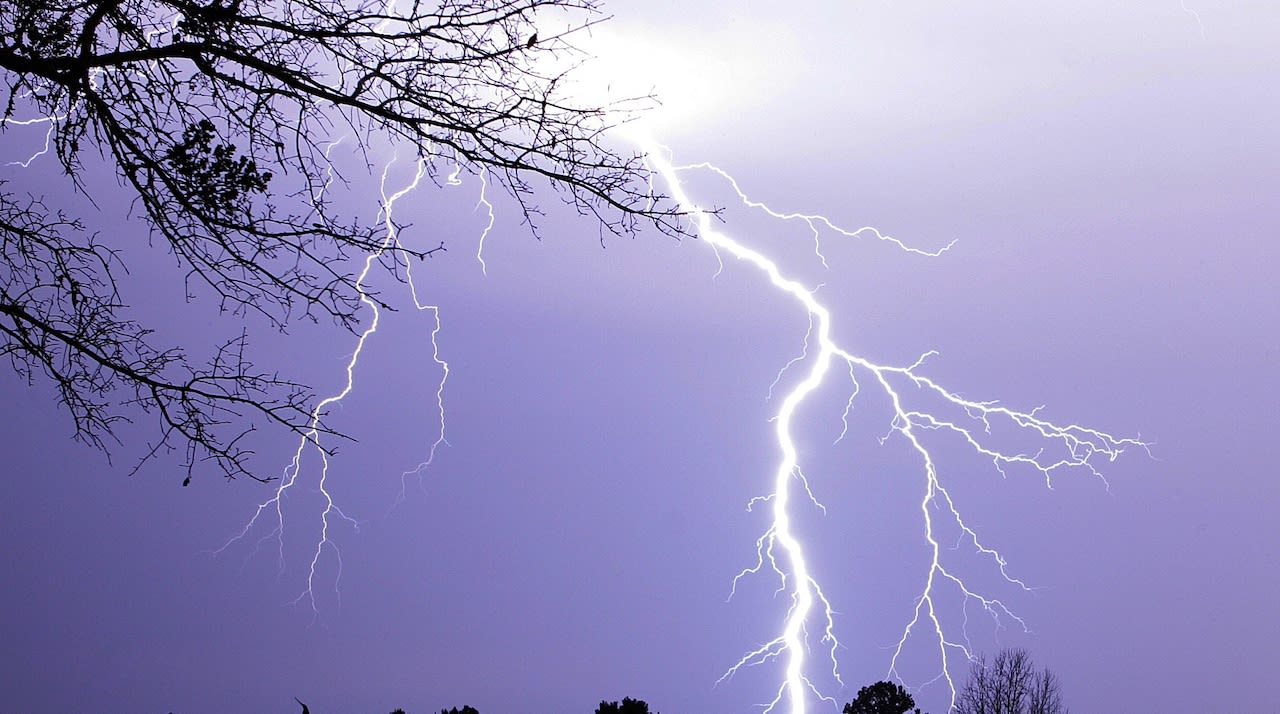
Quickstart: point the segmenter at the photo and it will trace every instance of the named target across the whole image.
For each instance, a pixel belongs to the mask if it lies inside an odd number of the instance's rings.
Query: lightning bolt
[[[811,234],[813,255],[828,268],[821,246],[824,233],[846,239],[871,238],[924,258],[938,258],[955,243],[934,251],[919,249],[869,226],[848,231],[823,215],[781,212],[750,198],[731,175],[710,163],[675,165],[668,148],[631,129],[625,137],[636,143],[670,196],[687,213],[694,232],[713,250],[723,270],[725,256],[762,274],[779,296],[792,302],[809,325],[800,355],[783,366],[769,393],[793,367],[804,372],[782,397],[772,419],[777,458],[769,492],[750,501],[748,508],[768,506],[770,522],[755,543],[756,561],[732,578],[731,597],[744,578],[770,571],[788,600],[777,635],[749,651],[728,668],[719,681],[726,681],[745,668],[781,661],[783,674],[765,714],[783,707],[791,714],[805,714],[814,699],[836,705],[815,683],[808,657],[815,642],[825,654],[823,667],[841,686],[834,610],[806,556],[806,548],[793,523],[793,500],[803,496],[824,510],[802,468],[802,454],[795,437],[797,415],[819,391],[830,386],[833,367],[844,366],[851,384],[837,442],[848,432],[848,416],[865,383],[876,386],[891,404],[883,444],[891,439],[904,443],[919,463],[920,496],[918,504],[927,554],[920,589],[888,662],[887,676],[903,682],[898,665],[907,646],[921,635],[937,650],[938,673],[934,680],[943,682],[954,706],[957,689],[953,669],[956,659],[969,660],[973,653],[963,621],[957,633],[939,610],[942,597],[958,597],[965,614],[972,605],[1000,624],[1005,619],[1027,626],[1003,601],[970,586],[945,557],[939,534],[943,520],[961,534],[961,541],[993,567],[1004,581],[1025,591],[1029,586],[1012,574],[1002,553],[986,544],[966,521],[940,475],[929,436],[950,435],[990,462],[1001,475],[1014,468],[1039,474],[1050,489],[1058,471],[1083,470],[1106,483],[1095,462],[1116,460],[1127,448],[1146,448],[1146,443],[1075,424],[1053,422],[1039,415],[1040,409],[1016,410],[994,401],[970,400],[927,377],[924,368],[932,350],[907,366],[881,365],[850,350],[834,337],[833,309],[819,299],[817,289],[785,273],[775,258],[716,227],[713,214],[691,197],[681,176],[694,172],[709,173],[729,185],[743,205],[781,223],[801,222]],[[307,603],[317,618],[320,613],[316,594],[323,557],[330,552],[338,565],[332,588],[338,595],[343,559],[330,531],[342,522],[358,530],[359,522],[341,509],[329,489],[329,459],[322,440],[321,419],[355,389],[357,367],[364,349],[379,329],[383,306],[366,292],[366,280],[377,261],[400,248],[398,227],[393,218],[397,202],[417,189],[429,166],[419,158],[411,182],[391,193],[387,182],[394,161],[385,164],[380,183],[381,215],[387,235],[379,249],[367,255],[355,285],[371,317],[355,341],[340,389],[318,402],[272,497],[256,506],[251,518],[215,552],[219,553],[244,540],[262,523],[270,524],[270,532],[257,541],[254,552],[274,538],[280,570],[284,570],[285,499],[302,482],[304,459],[312,454],[320,461],[316,484],[324,504],[319,517],[322,528],[309,560],[305,587],[293,603]],[[442,329],[440,308],[421,298],[413,277],[412,261],[406,260],[406,277],[416,311],[431,313],[432,359],[441,375],[435,394],[440,426],[423,462],[402,475],[402,481],[430,467],[440,446],[447,445],[444,396],[450,366],[441,356],[437,339]],[[1048,447],[1029,454],[994,446],[996,428],[1011,428],[1048,443]],[[489,220],[479,238],[476,258],[485,273],[484,244],[495,223],[494,205],[487,199],[487,175],[481,171],[478,207],[485,206]],[[9,163],[25,167],[48,151],[59,116],[27,120],[3,119],[0,126],[49,122],[43,148],[24,160]],[[445,182],[456,186],[460,171],[454,171]],[[1183,1],[1182,10],[1201,20]]]
[[[1205,28],[1204,24],[1200,15],[1197,11],[1187,5],[1185,0],[1180,0],[1180,6],[1183,11],[1193,17],[1197,24],[1202,39],[1206,39]]]
[[[430,334],[433,361],[442,373],[435,392],[435,400],[438,417],[439,429],[434,440],[429,447],[426,458],[416,466],[401,474],[401,490],[393,507],[404,501],[406,480],[411,476],[417,476],[421,487],[421,476],[433,463],[440,445],[449,445],[446,436],[446,417],[444,393],[449,375],[449,364],[441,358],[438,340],[442,327],[439,305],[422,301],[413,274],[413,261],[406,261],[406,277],[415,309],[420,312],[429,311],[432,317],[432,328]],[[495,221],[492,205],[488,203],[484,192],[487,185],[481,172],[480,203],[488,207],[489,220],[478,241],[482,252],[484,240],[488,235]],[[384,198],[388,217],[395,198],[416,189],[422,177],[424,165],[420,159],[418,173],[410,186],[390,199]],[[447,184],[453,186],[461,185],[462,181],[458,177],[461,168],[457,166],[447,179]],[[477,258],[484,269],[481,252],[477,251]]]
[[[782,677],[764,713],[784,708],[790,714],[805,714],[814,700],[837,705],[814,681],[809,656],[815,645],[823,651],[823,668],[842,688],[834,609],[807,559],[805,545],[794,526],[793,501],[805,497],[825,512],[802,468],[802,456],[795,437],[797,415],[816,393],[830,385],[833,367],[843,364],[850,384],[837,443],[848,433],[848,417],[864,383],[876,386],[890,401],[887,431],[880,441],[901,440],[919,460],[921,489],[918,503],[927,557],[914,606],[889,659],[886,677],[905,682],[898,665],[908,644],[923,636],[936,650],[938,674],[922,687],[941,680],[953,705],[957,691],[955,665],[974,656],[966,630],[969,607],[976,607],[999,625],[1007,619],[1026,629],[1026,623],[1001,600],[970,586],[946,560],[939,530],[944,519],[974,553],[988,562],[1005,582],[1025,591],[1031,588],[1012,574],[1002,553],[986,544],[964,518],[942,479],[925,435],[932,433],[955,435],[1003,475],[1014,465],[1038,473],[1051,489],[1056,471],[1081,468],[1106,483],[1094,462],[1115,459],[1126,449],[1147,444],[1078,425],[1052,422],[1039,416],[1040,409],[1015,410],[993,401],[974,401],[946,388],[923,373],[932,350],[906,367],[876,363],[848,349],[834,336],[833,310],[818,298],[817,289],[787,274],[773,256],[716,227],[713,214],[691,197],[682,176],[696,172],[710,174],[727,184],[744,206],[780,223],[803,223],[811,238],[813,255],[827,268],[822,248],[824,233],[844,239],[873,239],[922,258],[938,258],[954,245],[954,241],[936,250],[922,250],[868,225],[851,231],[822,215],[779,211],[751,198],[731,175],[711,163],[676,165],[665,147],[631,127],[624,136],[640,148],[654,176],[688,216],[693,231],[714,251],[722,271],[727,257],[766,276],[769,286],[796,306],[809,325],[800,355],[783,365],[769,390],[770,397],[788,370],[802,369],[801,379],[783,394],[772,419],[778,459],[768,493],[750,500],[748,510],[768,505],[770,522],[755,543],[756,561],[732,578],[731,598],[744,578],[770,571],[789,600],[777,634],[740,657],[717,681],[725,682],[745,668],[781,661]],[[363,293],[366,276],[376,260],[399,246],[398,229],[393,219],[396,202],[419,187],[427,165],[420,159],[412,182],[388,194],[389,163],[384,169],[380,186],[386,238],[380,250],[367,256],[357,284],[372,316],[347,362],[345,386],[316,405],[311,430],[301,438],[274,496],[258,506],[252,518],[218,552],[247,537],[258,523],[271,520],[273,528],[258,544],[275,539],[283,571],[284,498],[299,482],[304,455],[313,450],[321,461],[317,486],[325,505],[320,514],[321,530],[309,563],[306,587],[294,602],[307,602],[317,617],[316,587],[323,554],[331,551],[338,564],[333,586],[336,593],[341,575],[341,554],[329,531],[337,521],[360,526],[337,506],[327,487],[329,461],[320,443],[320,417],[354,389],[356,367],[366,343],[378,330],[381,305]],[[439,307],[421,300],[408,262],[406,273],[416,310],[432,312],[432,357],[442,374],[435,396],[441,425],[424,461],[402,475],[401,502],[406,478],[424,473],[445,440],[444,390],[450,367],[440,356],[437,340],[441,327]],[[999,422],[1057,446],[1028,454],[994,447],[993,425]],[[482,171],[477,209],[484,206],[488,219],[478,241],[476,259],[485,273],[484,247],[495,221],[495,208],[487,197],[487,178]],[[966,622],[948,624],[938,605],[944,597],[959,598]],[[448,186],[461,183],[459,166],[444,180]],[[933,399],[930,407],[916,405]]]
[[[414,176],[406,186],[388,194],[388,177],[396,162],[395,158],[383,164],[379,188],[385,237],[379,248],[367,255],[354,287],[370,313],[368,324],[358,337],[345,368],[345,381],[339,390],[319,402],[311,414],[309,428],[303,433],[272,497],[258,505],[243,527],[212,553],[217,555],[243,540],[262,522],[272,522],[271,531],[259,539],[245,560],[250,559],[270,540],[276,540],[278,573],[285,571],[284,532],[286,517],[283,504],[288,492],[299,484],[303,458],[310,448],[321,461],[316,486],[325,504],[320,514],[321,532],[315,543],[307,571],[306,585],[292,604],[309,603],[314,618],[320,614],[316,591],[322,557],[326,551],[332,551],[338,567],[333,579],[333,590],[340,598],[341,552],[329,533],[336,520],[346,522],[358,531],[360,523],[339,509],[328,487],[329,456],[321,442],[321,421],[328,409],[342,402],[355,388],[355,375],[365,346],[378,330],[383,306],[366,291],[366,281],[374,265],[387,254],[400,251],[399,228],[394,218],[396,202],[417,190],[429,172],[431,158],[416,159]],[[424,459],[401,474],[401,490],[389,509],[394,509],[405,500],[409,480],[416,477],[421,488],[421,477],[434,461],[440,447],[448,445],[444,394],[450,371],[449,363],[441,357],[438,340],[442,327],[440,306],[423,300],[414,277],[413,260],[402,253],[396,259],[405,266],[405,278],[416,311],[430,313],[432,322],[430,333],[432,360],[441,373],[434,394],[439,427]],[[476,208],[485,207],[488,219],[479,236],[476,255],[482,274],[488,274],[484,256],[485,243],[496,221],[494,207],[488,197],[488,173],[482,168],[478,173],[479,189]],[[347,138],[341,137],[325,146],[326,181],[312,198],[315,202],[329,189],[336,177],[330,153]],[[399,0],[387,0],[384,5],[384,20],[375,26],[377,31],[385,31],[397,23]],[[462,164],[456,161],[442,183],[448,186],[462,186]],[[445,249],[443,241],[438,248],[427,253]]]
[[[841,418],[844,426],[837,441],[848,431],[848,414],[860,390],[859,373],[880,389],[891,405],[888,430],[881,443],[897,435],[919,459],[922,486],[919,505],[929,557],[915,606],[890,657],[887,676],[902,682],[898,669],[904,650],[920,628],[926,630],[938,654],[938,679],[945,683],[953,707],[957,691],[952,660],[958,655],[967,660],[973,656],[963,622],[958,635],[951,635],[937,605],[948,585],[959,596],[966,615],[970,604],[979,607],[999,624],[1004,617],[1025,625],[1002,601],[971,588],[945,561],[938,533],[938,519],[949,519],[969,547],[991,564],[1005,581],[1024,590],[1029,586],[1010,574],[1001,552],[986,545],[967,523],[943,482],[924,434],[931,432],[949,432],[990,462],[1003,475],[1007,466],[1021,466],[1040,474],[1051,489],[1054,473],[1064,469],[1083,469],[1101,479],[1095,460],[1114,460],[1128,447],[1146,448],[1145,443],[1074,424],[1058,424],[1038,416],[1039,408],[1028,411],[1007,408],[994,401],[973,401],[949,390],[923,374],[925,360],[937,353],[927,352],[907,367],[878,364],[847,349],[834,338],[832,309],[817,298],[817,290],[784,273],[775,259],[716,227],[713,212],[703,209],[689,194],[681,174],[707,171],[727,182],[747,208],[761,211],[776,221],[802,221],[812,233],[815,252],[826,268],[820,240],[824,231],[845,238],[871,237],[892,244],[902,251],[935,258],[953,245],[934,251],[919,250],[868,226],[850,232],[821,215],[780,212],[749,198],[729,174],[710,164],[675,165],[667,148],[635,131],[628,137],[637,144],[670,195],[689,216],[694,232],[720,257],[726,255],[766,276],[770,287],[795,304],[810,323],[802,354],[782,368],[782,372],[802,364],[804,376],[784,394],[772,420],[778,457],[770,492],[749,502],[748,509],[765,502],[771,507],[769,524],[756,543],[756,562],[734,577],[731,598],[741,579],[769,568],[790,600],[777,635],[744,655],[719,679],[725,681],[746,667],[783,659],[782,678],[773,700],[763,707],[766,714],[784,705],[789,714],[805,714],[812,697],[835,705],[834,699],[821,693],[810,677],[807,657],[815,631],[834,680],[843,686],[836,655],[838,647],[833,608],[807,560],[805,547],[793,526],[792,501],[800,492],[821,508],[801,468],[801,455],[793,432],[796,415],[810,397],[827,385],[834,364],[846,365],[853,387]],[[1058,447],[1050,457],[1045,448],[1032,455],[1003,450],[989,444],[996,421]],[[913,405],[924,397],[933,399],[933,409]]]
[[[258,505],[244,526],[213,553],[217,555],[246,538],[260,522],[273,522],[272,530],[258,540],[249,558],[258,552],[262,544],[272,539],[276,540],[278,569],[282,574],[285,568],[284,541],[285,516],[284,502],[290,490],[298,486],[305,454],[312,450],[321,461],[316,487],[325,504],[319,515],[321,531],[316,541],[308,567],[305,587],[292,604],[308,603],[315,618],[320,615],[316,592],[322,556],[331,551],[337,562],[337,571],[333,579],[333,591],[340,597],[339,585],[342,567],[341,552],[329,532],[336,522],[346,522],[358,532],[360,523],[341,510],[328,487],[329,455],[323,447],[321,423],[330,408],[338,404],[354,390],[356,370],[366,345],[379,329],[383,307],[367,292],[367,280],[373,267],[388,253],[400,250],[399,227],[394,218],[397,201],[417,190],[428,169],[428,159],[416,159],[414,176],[406,185],[388,194],[388,178],[396,161],[392,160],[384,164],[380,181],[381,215],[386,235],[378,249],[366,255],[355,285],[361,301],[371,313],[367,325],[359,334],[345,368],[345,380],[340,389],[317,403],[310,416],[309,429],[303,433],[272,497]],[[434,324],[430,334],[433,361],[442,371],[435,393],[439,416],[439,430],[424,462],[402,475],[402,489],[397,504],[404,496],[403,483],[410,475],[419,474],[431,464],[439,447],[447,444],[444,402],[444,392],[449,373],[449,364],[440,357],[438,338],[441,327],[439,306],[422,301],[413,277],[412,261],[402,255],[407,279],[415,309],[432,313]],[[326,150],[331,149],[340,142],[334,141]],[[456,181],[456,175],[451,175],[450,184]]]
[[[31,126],[39,124],[48,124],[42,147],[24,159],[17,159],[6,162],[6,166],[17,166],[23,168],[29,168],[32,163],[41,157],[48,154],[51,150],[53,137],[58,123],[65,118],[61,116],[51,115],[28,119],[16,119],[12,117],[0,117],[0,130],[10,125],[19,126]]]
[[[480,266],[482,274],[487,275],[487,267],[483,255],[486,241],[495,223],[496,217],[493,204],[489,200],[487,196],[488,188],[487,171],[483,170],[479,173],[481,187],[476,207],[484,206],[487,213],[488,221],[479,238],[477,246],[476,259]],[[451,177],[451,181],[456,179],[456,173]]]

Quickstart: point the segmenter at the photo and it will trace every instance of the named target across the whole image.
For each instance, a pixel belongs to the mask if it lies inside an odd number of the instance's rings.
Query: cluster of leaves
[[[235,0],[227,5],[217,0],[204,5],[194,5],[187,8],[184,14],[177,22],[174,28],[175,39],[209,38],[221,30],[234,26],[232,22],[240,11],[240,0]]]
[[[225,143],[214,143],[216,128],[211,120],[203,119],[184,131],[182,141],[168,148],[165,157],[176,173],[179,183],[179,189],[210,214],[249,213],[248,199],[254,194],[266,194],[272,177],[271,172],[259,170],[256,160],[244,155],[238,155],[235,146]]]
[[[916,707],[914,699],[901,684],[887,681],[881,681],[861,688],[854,700],[843,707],[843,714],[920,714],[920,709]]]
[[[650,710],[648,705],[645,701],[633,699],[628,697],[619,702],[615,701],[614,702],[602,701],[596,710],[595,714],[650,714]],[[655,712],[652,714],[659,714]]]

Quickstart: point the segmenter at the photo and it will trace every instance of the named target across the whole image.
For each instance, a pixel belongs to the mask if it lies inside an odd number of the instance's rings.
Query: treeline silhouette
[[[594,714],[660,714],[649,709],[649,705],[644,701],[627,697],[620,702],[601,701]],[[460,708],[441,709],[440,714],[480,714],[478,710],[470,706],[464,706]],[[390,714],[408,714],[402,709],[397,709]]]
[[[973,657],[968,680],[958,692],[953,711],[957,714],[1068,714],[1062,693],[1060,680],[1047,668],[1037,670],[1026,650],[1006,648],[989,661],[984,654]],[[843,707],[842,714],[922,714],[910,693],[898,682],[880,681],[861,688],[855,698]],[[650,710],[647,701],[627,697],[619,701],[601,701],[593,714],[661,714]],[[441,709],[439,714],[481,714],[476,708],[467,705],[460,708]],[[303,714],[311,714],[307,706],[300,701]],[[402,709],[397,709],[389,714],[408,714]]]
[[[628,697],[619,702],[601,701],[594,714],[660,714],[657,712],[651,712],[646,701],[633,699]],[[480,714],[478,710],[468,705],[460,708],[441,709],[440,714]],[[402,709],[396,709],[390,714],[408,714]],[[310,714],[308,711],[303,714]]]

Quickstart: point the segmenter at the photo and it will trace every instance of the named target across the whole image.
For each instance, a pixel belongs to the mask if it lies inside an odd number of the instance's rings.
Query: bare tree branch
[[[385,229],[340,216],[324,190],[333,169],[325,149],[342,134],[363,149],[391,142],[412,146],[419,156],[491,173],[515,199],[536,236],[539,210],[532,197],[539,184],[551,186],[571,206],[617,235],[632,234],[644,224],[677,236],[684,233],[678,206],[652,193],[643,157],[609,147],[605,132],[643,108],[648,97],[606,106],[581,106],[566,96],[564,76],[579,56],[569,40],[600,19],[594,0],[393,0],[389,2],[305,0],[0,0],[0,75],[8,92],[0,127],[34,116],[50,122],[52,150],[72,186],[89,195],[79,176],[85,149],[112,163],[154,239],[169,249],[186,271],[189,296],[212,292],[228,314],[260,316],[281,330],[296,319],[329,320],[349,330],[359,324],[361,292],[351,258],[385,248]],[[314,397],[305,387],[273,373],[255,371],[245,355],[245,335],[216,347],[207,366],[192,366],[182,349],[153,347],[151,331],[131,319],[117,289],[124,255],[36,197],[21,197],[0,180],[0,350],[21,377],[50,379],[74,421],[76,437],[105,451],[127,404],[160,415],[161,438],[148,452],[185,448],[187,468],[211,459],[226,476],[254,475],[241,440],[261,422],[308,434]],[[569,30],[531,42],[537,17],[562,19]],[[398,246],[380,256],[393,275],[401,261],[431,254]]]
[[[1023,649],[1006,649],[998,653],[989,664],[984,655],[973,660],[969,678],[957,697],[953,710],[957,714],[1069,714],[1064,704],[1059,679],[1048,669],[1037,670],[1029,654]]]

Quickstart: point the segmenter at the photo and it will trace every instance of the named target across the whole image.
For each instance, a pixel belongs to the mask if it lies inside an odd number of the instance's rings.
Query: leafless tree
[[[82,162],[104,160],[113,167],[154,242],[167,247],[185,270],[189,296],[212,294],[231,315],[257,314],[281,330],[295,319],[328,319],[350,330],[359,323],[361,293],[351,257],[385,249],[386,231],[340,215],[325,190],[333,169],[327,150],[339,135],[364,148],[389,143],[412,146],[418,156],[489,173],[514,197],[535,234],[540,214],[532,193],[543,183],[608,232],[627,235],[646,223],[675,234],[682,231],[678,208],[651,193],[642,157],[607,145],[606,130],[640,108],[646,98],[600,106],[578,104],[567,94],[565,76],[580,59],[570,40],[603,18],[591,0],[0,0],[0,73],[8,93],[0,129],[37,120],[49,129],[49,150],[74,190],[88,197]],[[250,364],[243,335],[215,349],[208,364],[195,365],[182,349],[153,345],[154,333],[131,317],[116,283],[125,270],[123,250],[42,197],[27,194],[0,179],[0,351],[23,379],[51,379],[74,422],[76,437],[105,450],[130,408],[159,415],[160,437],[147,454],[185,448],[187,475],[199,461],[213,461],[225,476],[253,475],[243,437],[262,422],[306,434],[311,429],[314,398],[305,386]],[[399,246],[379,255],[393,275],[399,262],[432,254]]]
[[[1069,714],[1062,697],[1060,681],[1048,668],[1037,670],[1028,653],[1021,649],[1006,649],[998,653],[990,664],[983,655],[973,660],[969,678],[957,697],[954,709],[955,714]]]

